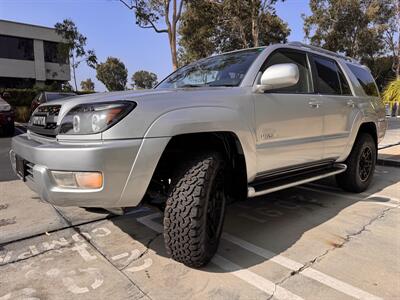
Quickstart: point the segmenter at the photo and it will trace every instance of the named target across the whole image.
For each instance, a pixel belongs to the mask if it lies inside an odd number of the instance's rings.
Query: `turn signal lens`
[[[101,172],[77,172],[55,171],[51,171],[51,172],[56,183],[59,187],[63,188],[86,189],[100,189],[103,185],[103,176]]]
[[[102,187],[103,183],[103,177],[101,173],[97,172],[78,172],[80,173],[75,173],[75,177],[78,187],[82,188],[93,189],[98,189]]]

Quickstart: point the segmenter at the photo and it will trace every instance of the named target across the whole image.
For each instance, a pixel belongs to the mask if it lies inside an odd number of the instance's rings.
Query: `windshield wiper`
[[[209,86],[216,87],[220,86],[223,87],[233,87],[238,85],[233,83],[218,84],[214,84],[210,83]]]
[[[201,85],[189,84],[185,84],[180,86],[177,88],[181,88],[192,87],[194,88],[199,87],[203,87],[206,85]]]

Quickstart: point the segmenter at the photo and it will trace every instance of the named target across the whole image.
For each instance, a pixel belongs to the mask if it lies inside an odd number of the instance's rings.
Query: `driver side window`
[[[279,88],[280,89],[269,90],[268,93],[296,93],[305,94],[313,92],[312,79],[307,57],[305,53],[295,51],[287,50],[278,50],[269,55],[264,66],[262,70],[263,72],[269,67],[277,64],[292,63],[297,65],[299,70],[299,80],[297,84],[289,87]]]

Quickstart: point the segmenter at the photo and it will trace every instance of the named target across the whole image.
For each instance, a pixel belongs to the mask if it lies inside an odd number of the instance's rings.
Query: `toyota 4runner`
[[[152,90],[113,92],[74,97],[40,105],[30,119],[27,133],[13,138],[10,156],[14,170],[26,184],[48,202],[60,206],[102,207],[114,212],[121,212],[122,208],[138,206],[146,200],[164,206],[164,235],[166,249],[173,259],[193,267],[199,267],[207,263],[216,252],[223,225],[226,203],[264,195],[275,191],[334,175],[339,186],[349,192],[363,192],[372,181],[377,155],[377,145],[384,136],[386,128],[385,109],[370,71],[354,60],[322,49],[296,42],[231,52],[206,58],[178,69]]]

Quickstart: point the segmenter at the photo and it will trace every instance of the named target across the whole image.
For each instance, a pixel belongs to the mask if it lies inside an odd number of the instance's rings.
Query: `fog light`
[[[59,187],[66,188],[71,188],[94,189],[98,189],[102,187],[103,183],[103,178],[102,173],[98,172],[77,172],[55,171],[51,171],[51,172],[56,183]]]

